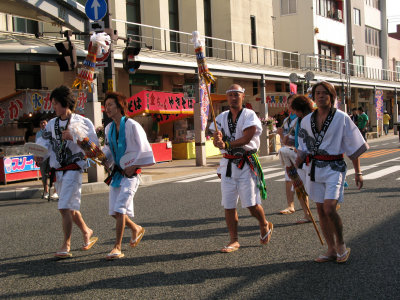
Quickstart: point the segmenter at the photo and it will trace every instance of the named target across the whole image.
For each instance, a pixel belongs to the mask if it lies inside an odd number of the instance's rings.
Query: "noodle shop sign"
[[[153,91],[141,91],[127,100],[128,104],[128,116],[135,116],[143,113],[160,114],[175,114],[193,115],[193,106],[195,102],[195,98],[184,97],[184,93],[173,93]]]

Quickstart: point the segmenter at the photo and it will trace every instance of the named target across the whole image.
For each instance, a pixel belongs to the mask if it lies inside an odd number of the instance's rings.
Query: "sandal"
[[[271,222],[268,222],[269,226],[269,230],[268,231],[263,237],[260,235],[260,243],[264,245],[268,243],[269,243],[269,242],[271,238],[274,226],[273,225]]]

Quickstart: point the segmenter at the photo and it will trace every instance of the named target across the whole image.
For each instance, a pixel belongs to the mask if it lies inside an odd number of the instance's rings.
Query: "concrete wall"
[[[316,15],[315,18],[315,27],[319,28],[319,33],[316,34],[316,38],[321,41],[337,45],[346,46],[346,25],[343,23],[329,18]]]
[[[365,16],[364,14],[365,24],[366,26],[374,28],[379,30],[383,29],[381,27],[381,11],[368,5],[365,5],[364,8]]]
[[[389,37],[388,40],[388,69],[392,71],[396,71],[395,67],[395,63],[396,61],[400,61],[400,40]]]
[[[354,40],[353,48],[355,51],[355,55],[361,55],[365,57],[366,53],[365,40],[365,26],[366,16],[364,10],[365,1],[363,0],[352,0],[352,5],[351,12],[347,12],[351,14],[352,32],[352,37]],[[353,8],[356,8],[360,10],[361,25],[355,25],[354,22],[354,15]]]
[[[0,71],[1,69],[0,76],[0,98],[11,94],[15,92],[15,63],[13,62],[4,61],[0,61]]]
[[[299,1],[297,1],[297,11],[295,14],[285,15],[281,15],[280,8],[280,0],[273,0],[273,8],[274,24],[273,29],[275,41],[275,49],[302,53],[305,54],[314,54],[315,50],[314,24],[313,11],[313,0],[303,0],[300,5]]]

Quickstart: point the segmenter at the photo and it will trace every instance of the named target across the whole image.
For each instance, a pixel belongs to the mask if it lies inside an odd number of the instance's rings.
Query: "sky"
[[[386,3],[387,14],[388,22],[388,32],[396,32],[396,24],[400,24],[400,0],[387,0]]]

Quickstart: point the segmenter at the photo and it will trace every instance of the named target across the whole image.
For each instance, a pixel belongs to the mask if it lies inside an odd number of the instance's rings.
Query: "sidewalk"
[[[207,166],[196,166],[196,159],[186,160],[174,160],[170,162],[158,163],[153,166],[144,168],[142,170],[142,185],[147,186],[165,182],[169,182],[181,179],[216,173],[219,162],[221,156],[217,156],[213,157],[207,158]],[[41,180],[24,180],[26,181],[12,182],[5,185],[0,185],[0,200],[12,200],[34,198],[40,198],[43,190]],[[82,194],[97,193],[107,192],[110,188],[103,182],[88,183],[87,173],[83,174]],[[389,139],[397,138],[392,132],[385,136],[369,140],[367,142],[371,144]],[[268,156],[260,157],[260,162],[263,163],[270,161],[278,160],[276,153]]]

